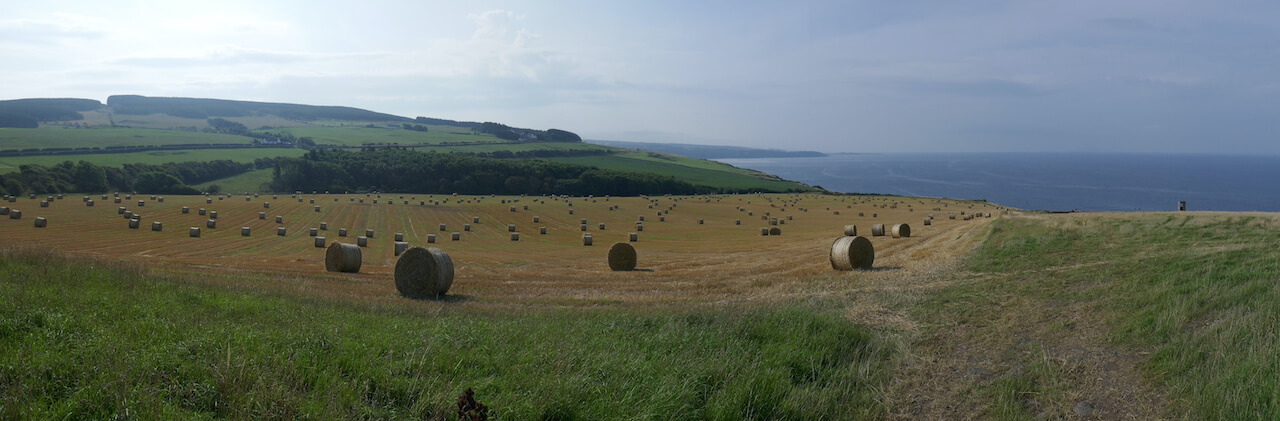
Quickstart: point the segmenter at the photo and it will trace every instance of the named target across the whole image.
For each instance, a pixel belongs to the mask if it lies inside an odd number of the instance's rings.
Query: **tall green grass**
[[[220,286],[216,273],[201,282],[153,274],[131,264],[72,260],[45,252],[8,249],[0,253],[0,381],[0,418],[75,419],[138,418],[161,419],[280,418],[454,419],[456,397],[470,386],[496,419],[846,419],[882,415],[877,392],[884,381],[888,347],[867,330],[851,325],[836,312],[807,305],[710,309],[515,310],[456,302],[408,301],[377,304],[340,297],[292,295],[253,289],[254,282],[291,282],[291,278],[252,280],[244,287]]]
[[[1087,308],[1096,308],[1110,330],[1109,339],[1116,344],[1154,350],[1143,369],[1171,393],[1171,400],[1185,406],[1168,410],[1197,419],[1271,419],[1280,414],[1280,282],[1280,227],[1271,216],[1234,216],[1170,214],[1139,214],[1125,217],[1081,217],[1050,220],[1018,219],[1000,221],[970,264],[970,269],[996,276],[991,282],[957,288],[939,297],[939,303],[954,300],[978,287],[984,294],[1008,301],[1010,296],[1027,296],[1084,303]],[[1040,393],[1042,385],[1024,384],[1026,393]]]

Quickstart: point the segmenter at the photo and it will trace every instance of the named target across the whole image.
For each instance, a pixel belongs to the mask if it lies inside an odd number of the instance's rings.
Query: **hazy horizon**
[[[590,139],[741,146],[829,152],[1029,152],[1280,153],[1280,146],[1270,140],[1280,123],[1266,113],[1280,103],[1280,77],[1273,73],[1280,28],[1271,18],[1280,5],[1263,2],[953,2],[926,0],[901,2],[657,2],[633,3],[494,1],[435,4],[412,2],[212,2],[206,3],[54,1],[11,5],[0,20],[0,70],[6,99],[64,97],[106,100],[106,96],[129,94],[349,106],[398,115],[499,122],[521,127],[566,129]]]

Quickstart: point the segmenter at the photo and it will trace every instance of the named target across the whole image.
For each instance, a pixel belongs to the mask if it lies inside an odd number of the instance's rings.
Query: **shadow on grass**
[[[861,271],[868,272],[878,272],[891,271],[900,270],[903,268],[899,266],[892,266],[890,267],[874,267],[870,269],[864,269]]]

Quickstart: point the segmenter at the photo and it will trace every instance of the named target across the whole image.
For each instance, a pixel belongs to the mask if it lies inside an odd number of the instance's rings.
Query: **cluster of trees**
[[[423,132],[428,132],[429,128],[424,125],[419,125],[409,124],[405,123],[407,124],[402,124],[402,127],[406,130],[416,131]]]
[[[112,191],[131,191],[154,194],[197,194],[201,192],[189,186],[236,175],[256,169],[274,168],[279,158],[261,158],[252,163],[240,163],[228,160],[219,160],[203,162],[194,161],[177,163],[153,164],[124,164],[121,168],[105,167],[83,160],[78,162],[67,161],[50,167],[29,164],[20,166],[18,173],[0,174],[0,194],[24,195],[29,193],[44,194],[68,193],[72,192],[97,193]]]
[[[340,150],[314,150],[299,158],[284,158],[278,162],[272,184],[274,191],[371,191],[429,193],[492,194],[526,194],[615,195],[719,193],[728,191],[706,186],[697,186],[672,177],[646,173],[616,171],[587,166],[536,160],[505,160],[462,154],[430,152],[426,153],[392,149],[380,149],[356,152]]]
[[[502,139],[512,141],[523,140],[541,142],[582,142],[581,137],[574,133],[557,129],[549,129],[545,131],[515,128],[498,123],[490,122],[484,122],[471,127],[472,132],[490,134]]]
[[[249,129],[244,124],[227,120],[222,118],[210,118],[207,121],[212,132],[219,133],[245,136],[249,136]]]
[[[101,103],[95,100],[83,99],[21,99],[0,101],[0,127],[13,128],[37,128],[40,122],[57,121],[71,121],[85,119],[81,111],[91,111],[102,107]]]

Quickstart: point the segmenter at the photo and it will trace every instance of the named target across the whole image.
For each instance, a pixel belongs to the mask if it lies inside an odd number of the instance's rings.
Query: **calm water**
[[[813,158],[735,159],[719,160],[737,166],[767,172],[784,178],[843,192],[874,193],[965,199],[981,199],[1022,209],[1108,211],[1157,211],[1176,210],[1176,201],[1188,201],[1188,210],[1248,211],[1280,212],[1280,156],[1081,154],[863,154]]]

